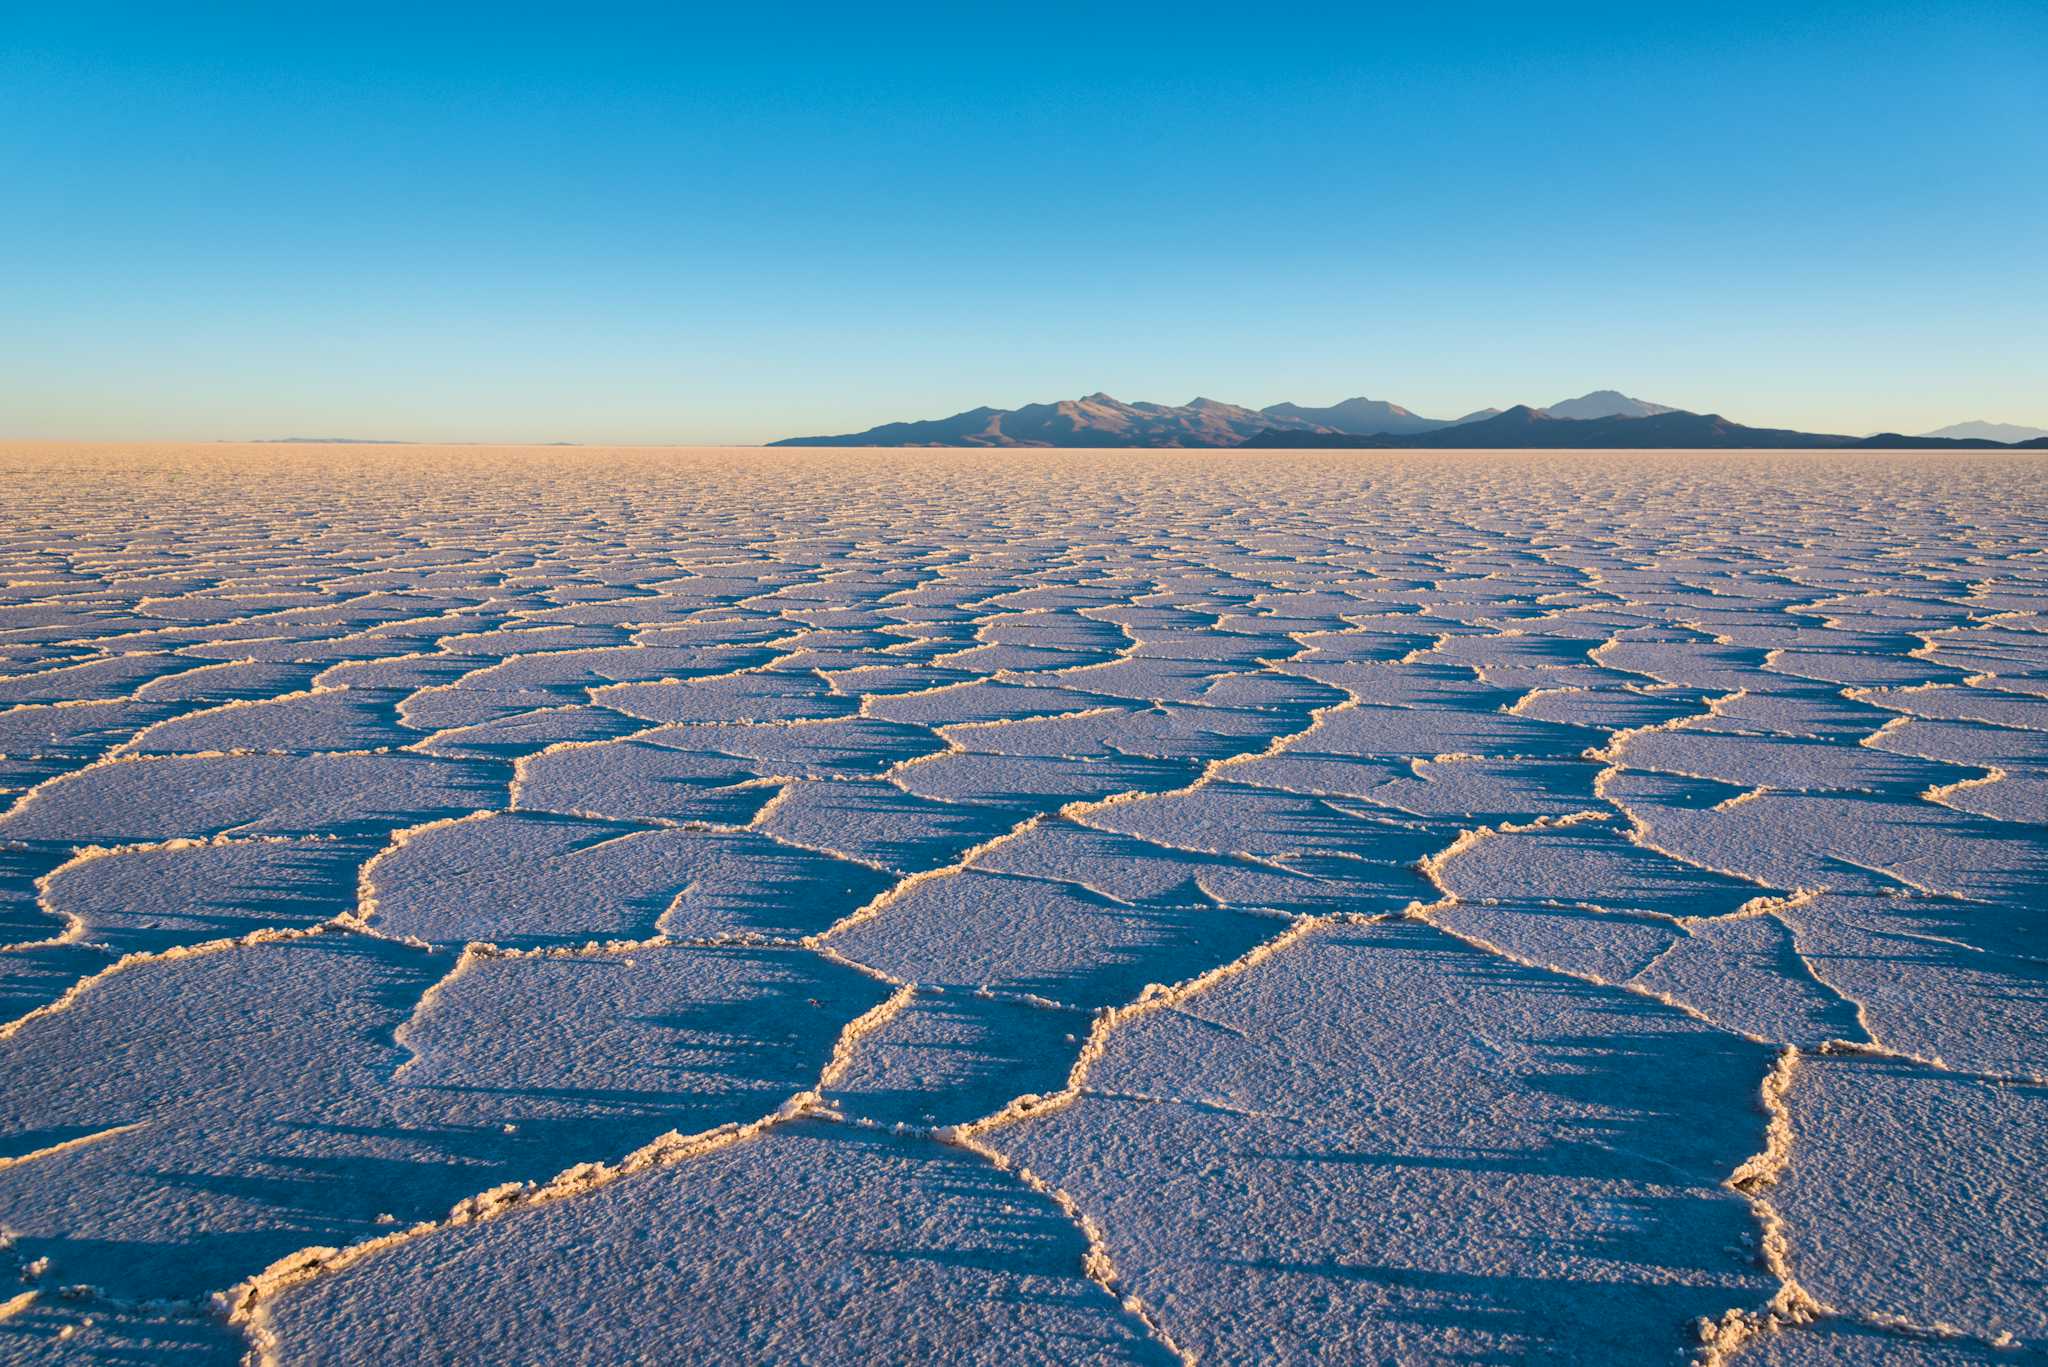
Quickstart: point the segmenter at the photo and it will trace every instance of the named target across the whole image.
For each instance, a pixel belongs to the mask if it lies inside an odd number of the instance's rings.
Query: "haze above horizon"
[[[2048,208],[2048,9],[2032,3],[1825,5],[1696,11],[1467,5],[1424,14],[1347,9],[1247,22],[1237,9],[780,10],[751,15],[588,7],[567,21],[478,7],[359,6],[318,16],[233,4],[198,13],[88,4],[16,14],[0,53],[0,168],[13,192],[0,239],[0,437],[209,439],[322,433],[427,440],[745,443],[1086,394],[1328,404],[1360,393],[1445,416],[1607,387],[1774,428],[1919,432],[1973,418],[2048,427],[2042,215]]]

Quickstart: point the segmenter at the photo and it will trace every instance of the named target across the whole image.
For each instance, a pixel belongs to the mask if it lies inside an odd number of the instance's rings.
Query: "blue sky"
[[[1438,416],[1607,388],[1777,426],[1917,430],[1970,417],[2048,425],[2048,5],[1988,4],[1217,7],[915,7],[15,6],[0,55],[0,435],[199,438],[310,434],[537,440],[741,442],[1107,390],[1124,398],[1323,402],[1364,393]]]

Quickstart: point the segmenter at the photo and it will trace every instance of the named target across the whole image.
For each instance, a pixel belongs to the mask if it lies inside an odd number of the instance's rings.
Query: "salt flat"
[[[1996,454],[855,451],[15,446],[0,452],[0,1357],[10,1361],[1124,1361],[2011,1362],[2048,1346],[2048,517],[2040,459]]]

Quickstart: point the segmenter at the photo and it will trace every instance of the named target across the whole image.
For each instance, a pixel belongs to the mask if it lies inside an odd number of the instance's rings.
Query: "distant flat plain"
[[[1998,1362],[2048,1350],[2048,522],[2041,457],[1997,453],[864,450],[14,444],[0,447],[0,1263],[0,1357],[12,1361],[1141,1361]]]

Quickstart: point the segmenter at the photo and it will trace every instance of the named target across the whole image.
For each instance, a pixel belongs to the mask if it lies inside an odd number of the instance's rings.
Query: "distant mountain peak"
[[[1282,425],[1305,423],[1356,435],[1406,435],[1435,430],[1452,424],[1446,420],[1423,417],[1404,407],[1387,401],[1355,396],[1326,407],[1307,407],[1291,403],[1275,404],[1259,411],[1266,417]]]
[[[1634,398],[1612,389],[1602,389],[1554,404],[1543,410],[1551,417],[1575,420],[1586,420],[1611,417],[1650,417],[1684,410]]]
[[[1992,422],[1980,418],[1948,425],[1919,435],[1932,438],[1973,439],[2012,443],[2048,438],[2048,429],[2008,423]]]

